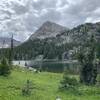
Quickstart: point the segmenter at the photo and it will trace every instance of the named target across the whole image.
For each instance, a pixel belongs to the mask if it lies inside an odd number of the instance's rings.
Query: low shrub
[[[78,86],[78,82],[75,78],[71,78],[67,75],[64,75],[62,80],[60,81],[60,85],[59,89],[67,90],[68,89],[74,89]]]
[[[10,65],[8,64],[8,60],[6,58],[2,58],[0,65],[0,75],[3,76],[8,76],[9,75],[11,71],[10,72],[11,68],[10,70]]]
[[[31,94],[33,88],[32,83],[30,80],[27,80],[26,84],[23,86],[22,90],[22,94],[23,96],[27,96]]]

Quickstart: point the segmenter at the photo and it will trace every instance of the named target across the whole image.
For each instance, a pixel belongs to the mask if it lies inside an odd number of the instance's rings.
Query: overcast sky
[[[100,0],[0,0],[0,36],[8,36],[12,34],[12,33],[16,34],[13,36],[17,39],[22,41],[27,39],[31,34],[33,34],[36,29],[40,27],[39,26],[46,21],[52,21],[67,27],[70,28],[74,27],[80,24],[82,24],[88,22],[92,22],[92,23],[100,21]]]

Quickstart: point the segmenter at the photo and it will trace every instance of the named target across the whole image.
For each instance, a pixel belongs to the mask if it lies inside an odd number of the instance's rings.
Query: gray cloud
[[[36,29],[41,26],[44,22],[49,20],[65,26],[71,28],[80,24],[82,24],[86,22],[95,22],[100,21],[100,0],[0,0],[0,36],[10,36],[12,32],[13,33],[14,33],[15,38],[16,38],[20,40],[24,40],[28,38],[31,34],[33,34]]]

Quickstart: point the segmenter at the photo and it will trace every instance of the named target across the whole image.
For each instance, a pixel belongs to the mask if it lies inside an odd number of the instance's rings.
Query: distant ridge
[[[5,48],[9,48],[11,44],[11,38],[4,37],[0,37],[0,48],[3,48],[1,47]],[[21,44],[21,42],[14,39],[13,40],[14,46],[17,46]]]

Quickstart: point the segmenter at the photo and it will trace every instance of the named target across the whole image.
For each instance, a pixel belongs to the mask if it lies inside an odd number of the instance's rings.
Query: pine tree
[[[4,57],[3,57],[0,63],[0,75],[4,76],[8,76],[10,73],[10,67],[8,63],[8,60]]]
[[[9,50],[9,64],[11,65],[12,64],[13,56],[13,46],[14,48],[13,43],[13,36],[12,34],[11,43],[11,48]]]
[[[96,82],[97,73],[96,58],[96,42],[95,37],[96,36],[92,35],[88,42],[88,43],[85,44],[87,45],[80,50],[81,51],[79,55],[78,59],[81,64],[80,81],[82,83],[84,83],[89,85],[90,84],[95,84]]]

